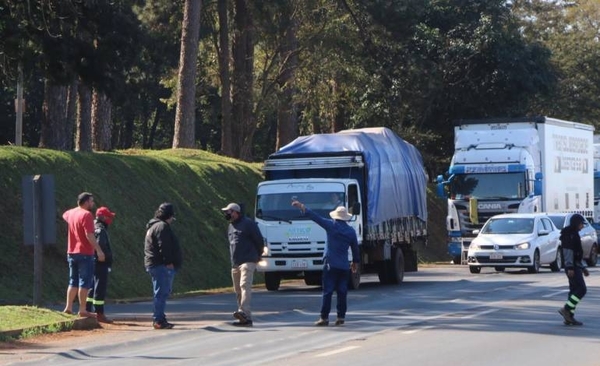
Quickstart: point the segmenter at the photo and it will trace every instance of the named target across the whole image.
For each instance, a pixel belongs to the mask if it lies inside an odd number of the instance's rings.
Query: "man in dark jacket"
[[[232,281],[237,301],[238,310],[232,314],[238,321],[233,323],[234,326],[241,326],[248,327],[253,325],[251,310],[251,297],[253,277],[257,265],[263,252],[264,246],[264,241],[259,229],[254,221],[242,215],[239,204],[231,203],[221,209],[224,213],[225,217],[230,223],[228,227],[228,236],[230,247]]]
[[[97,321],[104,323],[112,323],[112,321],[105,316],[105,311],[104,307],[108,280],[108,275],[111,270],[113,259],[109,236],[107,230],[116,214],[112,212],[106,207],[101,207],[96,210],[95,231],[95,239],[105,255],[105,261],[100,262],[96,253],[95,257],[94,276],[93,286],[88,293],[86,305],[86,311],[97,313]]]
[[[172,203],[162,203],[155,213],[154,217],[147,223],[146,227],[145,246],[144,250],[145,256],[144,260],[146,271],[152,276],[153,292],[153,325],[154,329],[171,329],[174,325],[167,321],[165,313],[166,301],[172,290],[172,285],[176,271],[181,267],[182,261],[182,256],[178,241],[171,227],[171,223],[175,220],[174,215],[174,209]]]
[[[334,325],[339,326],[345,324],[345,316],[347,309],[347,300],[348,282],[350,275],[350,271],[357,272],[359,262],[359,251],[356,231],[347,223],[352,217],[343,206],[338,206],[335,210],[330,212],[331,219],[323,218],[308,208],[298,200],[292,199],[292,205],[298,208],[312,220],[324,229],[327,235],[327,242],[323,260],[324,264],[322,275],[322,302],[320,319],[315,322],[315,326],[328,326],[333,292],[337,293],[337,318]],[[352,264],[348,260],[348,251],[350,247],[352,254]]]
[[[563,308],[559,309],[559,313],[563,316],[565,325],[582,325],[584,324],[574,318],[574,314],[576,307],[586,294],[587,289],[584,277],[590,275],[583,261],[583,251],[579,231],[584,227],[584,218],[578,214],[573,214],[570,219],[570,225],[562,228],[560,238],[565,270],[569,283],[569,291],[567,301]]]

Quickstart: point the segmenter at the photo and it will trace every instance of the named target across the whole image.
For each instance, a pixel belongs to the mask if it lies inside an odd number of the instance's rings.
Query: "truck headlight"
[[[270,256],[270,252],[269,248],[265,242],[265,244],[263,250],[262,256]]]
[[[528,242],[524,242],[516,245],[514,247],[515,250],[525,250],[530,248],[530,244]]]

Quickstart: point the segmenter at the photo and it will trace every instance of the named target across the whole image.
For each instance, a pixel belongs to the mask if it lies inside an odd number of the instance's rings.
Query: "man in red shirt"
[[[78,206],[65,212],[62,217],[68,224],[68,244],[67,257],[69,265],[69,284],[67,292],[66,305],[63,311],[69,314],[73,314],[73,303],[76,297],[78,297],[79,303],[79,316],[84,317],[95,317],[94,313],[86,311],[86,301],[89,289],[93,285],[94,263],[94,251],[96,251],[99,262],[105,262],[105,255],[95,239],[94,215],[89,211],[95,207],[94,199],[92,193],[84,192],[78,196]]]

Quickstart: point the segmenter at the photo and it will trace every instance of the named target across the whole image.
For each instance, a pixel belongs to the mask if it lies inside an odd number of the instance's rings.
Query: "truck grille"
[[[314,257],[322,257],[326,245],[324,241],[320,241],[318,242],[272,242],[268,243],[269,249],[272,257],[299,257],[303,256]]]
[[[479,223],[475,224],[471,221],[470,217],[469,212],[466,206],[460,205],[456,205],[460,223],[460,227],[464,237],[474,237],[473,230],[480,230],[488,219],[493,216],[500,214],[507,213],[516,213],[518,209],[518,204],[517,207],[507,210],[507,212],[493,211],[478,211],[478,219]]]

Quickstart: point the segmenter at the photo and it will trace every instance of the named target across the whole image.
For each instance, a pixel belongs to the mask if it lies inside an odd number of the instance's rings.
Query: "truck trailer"
[[[265,240],[265,251],[257,269],[265,274],[266,289],[278,290],[281,279],[304,278],[306,285],[320,285],[327,237],[324,230],[291,205],[292,199],[300,200],[321,216],[329,218],[329,213],[341,204],[354,216],[349,223],[356,231],[360,250],[360,270],[351,275],[350,288],[359,288],[361,273],[377,273],[381,283],[402,283],[405,271],[417,271],[417,254],[415,248],[417,241],[426,244],[427,233],[426,176],[419,151],[387,128],[364,128],[329,134],[317,134],[299,137],[270,156],[264,163],[265,180],[258,185],[257,191],[255,219]]]
[[[471,240],[476,236],[472,231],[479,230],[490,217],[502,213],[575,212],[591,219],[594,215],[593,126],[541,116],[528,118],[504,119],[458,120],[455,127],[455,149],[448,172],[447,179],[442,175],[438,176],[438,196],[447,198],[448,208],[446,223],[448,234],[448,252],[452,257],[455,264],[466,264],[466,256]]]

